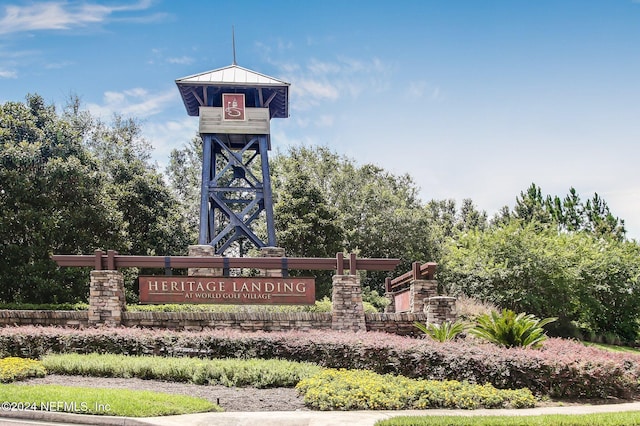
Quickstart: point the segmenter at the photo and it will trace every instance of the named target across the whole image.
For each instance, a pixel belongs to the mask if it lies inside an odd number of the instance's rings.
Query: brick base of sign
[[[423,313],[373,313],[371,314],[365,314],[365,319],[367,331],[371,331],[384,332],[392,334],[417,336],[423,334],[414,325],[415,322],[427,323],[427,315]]]
[[[222,329],[230,329],[254,332],[261,331],[324,330],[331,330],[331,313],[325,313],[223,313],[201,312],[125,312],[123,316],[123,325],[129,327],[147,327],[183,330]]]
[[[91,272],[88,319],[88,326],[117,326],[121,325],[122,314],[126,309],[124,286],[124,279],[122,273],[118,271],[108,270],[95,270]]]
[[[32,310],[0,310],[0,326],[18,326],[27,325],[50,326],[57,326],[73,328],[82,328],[88,325],[88,311],[54,311]]]
[[[188,255],[196,257],[220,257],[219,255],[215,255],[215,251],[213,246],[207,245],[189,245],[188,248]],[[223,270],[220,268],[188,268],[188,272],[187,272],[189,276],[223,276]]]
[[[436,296],[428,299],[425,309],[427,316],[427,323],[439,325],[446,321],[451,322],[455,322],[457,318],[456,307],[456,298],[445,296]]]
[[[332,330],[332,313],[204,313],[182,312],[122,312],[122,326],[175,330],[230,329],[248,331]],[[0,310],[0,326],[22,326],[26,325],[51,326],[74,328],[83,328],[88,326],[88,311],[80,311]],[[366,331],[383,332],[400,335],[420,335],[414,325],[415,320],[425,324],[428,315],[415,313],[393,314],[377,313],[364,315]]]
[[[332,300],[333,304],[332,319],[332,329],[342,331],[366,331],[366,326],[361,288],[358,276],[354,275],[335,275],[333,278],[333,289]]]

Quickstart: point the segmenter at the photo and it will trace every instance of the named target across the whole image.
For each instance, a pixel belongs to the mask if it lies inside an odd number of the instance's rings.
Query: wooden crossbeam
[[[263,257],[244,257],[240,258],[220,257],[172,256],[146,256],[120,255],[110,249],[106,254],[100,250],[96,250],[95,255],[53,255],[52,260],[62,267],[92,267],[96,270],[115,270],[128,267],[151,268],[246,268],[269,269],[282,269],[284,264],[288,270],[336,270],[338,274],[342,274],[347,268],[352,276],[359,270],[374,271],[392,271],[401,263],[400,259],[366,258],[357,258],[354,253],[345,258],[341,252],[334,258]]]

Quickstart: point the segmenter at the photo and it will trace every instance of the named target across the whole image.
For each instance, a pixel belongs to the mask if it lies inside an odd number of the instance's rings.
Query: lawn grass
[[[51,412],[65,412],[77,414],[88,414],[133,417],[148,417],[172,415],[217,411],[223,411],[220,407],[204,399],[188,396],[168,394],[148,391],[136,391],[124,389],[110,389],[62,386],[58,385],[34,385],[0,384],[0,398],[2,410],[6,411],[12,408],[19,410],[33,409]]]
[[[624,346],[613,345],[601,343],[585,342],[583,343],[587,346],[591,346],[614,352],[625,352],[629,353],[640,354],[640,349],[634,347]]]
[[[627,412],[605,413],[577,415],[550,415],[528,416],[415,416],[402,416],[376,422],[374,426],[482,426],[606,426],[640,425],[640,412],[636,411]]]

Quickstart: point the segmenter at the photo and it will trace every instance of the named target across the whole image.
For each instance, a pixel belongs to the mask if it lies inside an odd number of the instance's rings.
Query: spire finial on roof
[[[233,65],[237,65],[236,58],[235,40],[235,36],[234,27],[232,24],[232,38],[233,56]]]

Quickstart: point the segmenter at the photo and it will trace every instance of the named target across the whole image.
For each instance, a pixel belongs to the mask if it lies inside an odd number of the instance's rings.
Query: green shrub
[[[226,386],[251,386],[259,388],[278,387],[293,387],[303,378],[308,377],[320,371],[321,367],[308,363],[301,363],[274,359],[268,360],[253,359],[245,360],[230,359],[206,360],[195,358],[170,358],[147,356],[133,356],[102,354],[66,354],[62,355],[47,355],[41,361],[50,373],[72,375],[81,375],[103,377],[114,377],[151,379],[181,382],[191,382],[197,384],[220,384]]]
[[[307,307],[307,312],[326,313],[332,313],[332,301],[328,297],[324,297],[321,301],[316,301],[314,306]],[[364,301],[363,303],[364,313],[377,313],[378,309],[371,303]]]
[[[540,347],[543,341],[547,339],[543,326],[556,320],[558,318],[547,318],[540,321],[532,315],[523,313],[518,314],[505,308],[500,314],[493,312],[479,316],[477,319],[477,325],[469,331],[471,334],[501,346],[508,347],[528,347],[535,348]]]
[[[61,303],[57,304],[51,303],[41,304],[19,303],[0,303],[0,309],[13,310],[53,310],[76,311],[87,311],[89,306],[88,303]]]
[[[455,381],[416,380],[394,375],[381,375],[364,370],[327,369],[307,379],[303,379],[296,387],[303,395],[305,403],[313,408],[323,410],[385,410],[408,409],[449,408],[461,408],[466,409],[508,407],[522,408],[535,406],[536,399],[528,389],[512,390],[499,390],[489,384],[477,385]]]
[[[233,330],[174,331],[133,328],[98,328],[76,329],[49,327],[20,326],[0,328],[0,356],[15,356],[37,358],[54,353],[105,353],[170,357],[199,356],[209,358],[254,358],[312,362],[324,367],[371,370],[381,374],[389,373],[414,378],[468,381],[474,383],[490,383],[497,388],[527,388],[536,394],[562,398],[637,398],[640,393],[640,356],[629,353],[616,353],[586,346],[571,340],[552,338],[545,341],[542,349],[508,348],[491,344],[479,344],[474,338],[441,343],[426,339],[418,339],[377,332],[357,333],[327,330],[313,330],[282,332],[255,332],[249,333]]]
[[[32,377],[44,377],[47,371],[40,361],[16,357],[8,357],[6,358],[0,359],[0,382],[5,383]]]
[[[468,328],[468,324],[461,321],[457,321],[453,323],[445,321],[440,324],[427,323],[426,325],[418,322],[414,322],[414,326],[434,340],[441,342],[449,341],[454,339]]]

